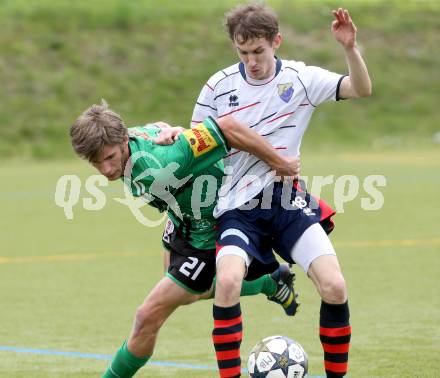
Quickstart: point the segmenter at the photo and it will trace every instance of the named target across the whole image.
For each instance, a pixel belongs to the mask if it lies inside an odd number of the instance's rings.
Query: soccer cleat
[[[281,305],[288,316],[293,316],[296,314],[299,304],[296,300],[297,296],[294,290],[293,283],[295,279],[295,275],[290,269],[288,265],[282,263],[278,269],[271,274],[271,278],[275,281],[277,285],[277,289],[274,295],[268,297],[268,299],[277,303]]]

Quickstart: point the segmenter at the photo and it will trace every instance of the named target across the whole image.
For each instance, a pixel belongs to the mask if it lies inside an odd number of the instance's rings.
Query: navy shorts
[[[301,182],[295,182],[293,186],[281,183],[275,183],[265,191],[273,189],[271,206],[261,206],[264,190],[252,200],[258,199],[259,205],[250,210],[246,209],[247,204],[233,210],[227,211],[219,217],[218,222],[217,253],[222,247],[230,245],[239,247],[247,253],[264,264],[273,264],[276,260],[273,251],[289,263],[294,263],[290,255],[294,245],[308,227],[316,223],[320,223],[328,234],[333,230],[334,224],[330,217],[336,213],[325,202],[314,197],[307,193]]]

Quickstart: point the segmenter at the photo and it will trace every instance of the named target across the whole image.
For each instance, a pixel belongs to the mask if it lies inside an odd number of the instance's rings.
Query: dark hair
[[[240,44],[245,42],[250,39],[265,37],[271,43],[279,32],[278,25],[278,18],[273,10],[262,4],[252,3],[253,4],[242,5],[238,6],[230,11],[225,15],[225,25],[230,37],[232,41],[237,40]]]
[[[76,154],[92,162],[98,157],[104,146],[109,145],[122,145],[125,137],[129,134],[121,117],[115,112],[108,108],[108,104],[103,99],[100,105],[93,105],[84,111],[82,115],[74,122],[70,129],[71,142]]]

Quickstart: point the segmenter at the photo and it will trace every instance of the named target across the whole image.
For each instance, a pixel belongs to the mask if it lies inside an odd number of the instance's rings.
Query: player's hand
[[[282,160],[279,166],[275,167],[271,167],[275,169],[276,173],[277,176],[286,177],[291,177],[295,178],[299,175],[301,168],[301,162],[299,157],[295,156],[290,156],[286,157],[282,157]]]
[[[165,122],[161,121],[157,121],[152,123],[154,124],[154,125],[158,127],[163,129],[167,128],[171,128],[173,127],[169,124]]]
[[[157,144],[164,145],[168,145],[172,144],[178,139],[179,135],[185,131],[185,129],[179,126],[174,127],[164,128],[163,128],[159,135],[155,138],[151,138],[153,139],[151,140]]]
[[[339,8],[337,11],[333,10],[332,12],[335,18],[332,24],[332,33],[337,41],[345,48],[351,48],[356,46],[356,35],[357,29],[352,20],[349,13],[346,9]]]

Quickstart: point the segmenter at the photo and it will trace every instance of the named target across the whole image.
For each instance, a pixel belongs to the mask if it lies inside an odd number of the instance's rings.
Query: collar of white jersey
[[[243,63],[241,61],[239,64],[239,69],[240,73],[243,78],[248,84],[256,86],[268,84],[270,82],[277,76],[281,69],[282,65],[282,60],[275,56],[276,60],[276,65],[275,74],[267,79],[261,80],[256,80],[249,77],[247,77],[245,67]]]

